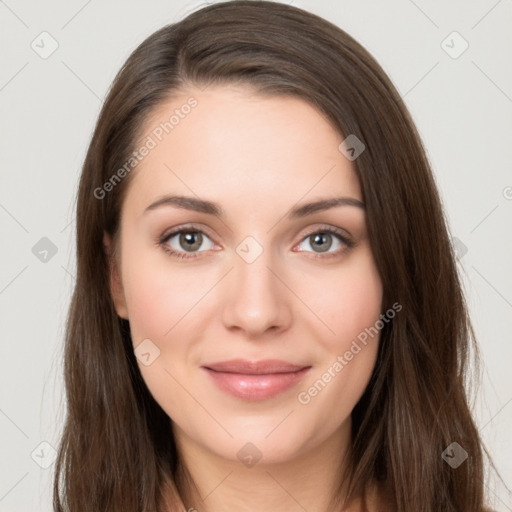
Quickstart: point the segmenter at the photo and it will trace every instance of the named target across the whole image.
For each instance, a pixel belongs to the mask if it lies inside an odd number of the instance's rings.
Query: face
[[[146,122],[142,139],[150,148],[135,169],[121,209],[120,256],[110,282],[117,314],[128,320],[139,368],[151,394],[170,417],[174,433],[223,458],[236,461],[257,447],[256,455],[268,463],[285,460],[313,449],[350,424],[350,413],[366,388],[377,357],[378,334],[363,344],[361,334],[378,322],[381,312],[382,286],[369,245],[364,206],[355,167],[338,149],[343,137],[311,105],[295,97],[262,97],[242,88],[219,86],[201,90],[190,89],[159,107]],[[306,204],[338,198],[342,201],[303,208]],[[192,96],[195,100],[193,108],[182,108]],[[172,128],[165,124],[178,109]],[[107,251],[111,246],[110,238],[105,236]]]

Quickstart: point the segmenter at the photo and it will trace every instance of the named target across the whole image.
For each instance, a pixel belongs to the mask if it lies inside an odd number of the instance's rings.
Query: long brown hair
[[[77,198],[77,278],[67,321],[64,363],[67,416],[57,460],[54,482],[54,508],[55,512],[163,511],[166,496],[168,510],[184,509],[174,481],[179,462],[168,416],[152,397],[141,376],[134,356],[128,321],[116,315],[108,284],[111,266],[102,243],[104,230],[117,240],[121,204],[132,174],[114,182],[111,176],[127,162],[143,136],[140,128],[158,105],[189,85],[243,84],[266,96],[294,95],[315,106],[344,137],[353,134],[367,147],[354,162],[361,184],[371,246],[383,285],[383,309],[398,301],[404,308],[382,329],[377,362],[368,387],[352,413],[353,434],[347,474],[340,476],[340,490],[344,477],[349,486],[345,503],[365,492],[372,482],[380,482],[389,495],[393,510],[404,512],[451,511],[480,512],[484,505],[483,446],[469,408],[467,392],[470,349],[478,357],[446,221],[432,172],[419,136],[401,97],[378,63],[361,45],[334,24],[296,7],[273,2],[241,0],[213,4],[155,32],[133,52],[116,77],[103,106],[83,166]],[[441,454],[455,441],[469,456],[457,469],[446,463]]]

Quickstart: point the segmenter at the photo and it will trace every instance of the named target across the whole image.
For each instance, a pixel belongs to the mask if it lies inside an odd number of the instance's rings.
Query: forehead
[[[146,119],[136,149],[145,144],[149,148],[135,168],[125,201],[140,210],[161,194],[180,192],[227,202],[234,200],[257,207],[278,203],[290,205],[302,199],[338,194],[361,199],[359,181],[353,164],[338,150],[343,137],[321,113],[307,102],[295,96],[262,96],[245,87],[231,86],[210,86],[203,91],[191,88],[160,104]]]

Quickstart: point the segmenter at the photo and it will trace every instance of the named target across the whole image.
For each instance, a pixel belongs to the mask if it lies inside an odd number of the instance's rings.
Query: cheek
[[[380,316],[382,304],[382,283],[369,249],[365,247],[346,264],[334,271],[330,268],[328,272],[317,274],[304,282],[303,294],[307,293],[308,301],[310,308],[322,322],[324,326],[321,331],[321,341],[328,351],[344,351],[357,336],[376,323]]]
[[[340,293],[338,305],[338,314],[334,329],[347,336],[348,335],[351,339],[357,336],[367,328],[374,325],[381,313],[382,301],[382,287],[380,277],[373,265],[369,264],[364,266],[362,272],[355,272],[351,275],[347,277],[341,285],[342,288]]]
[[[353,265],[348,266],[339,272],[324,289],[324,293],[314,292],[323,299],[317,302],[318,309],[325,315],[326,323],[335,334],[326,330],[322,337],[317,338],[323,349],[323,356],[314,373],[299,391],[297,400],[304,412],[315,417],[317,426],[321,435],[328,435],[338,427],[348,417],[366,389],[374,368],[377,356],[380,336],[380,330],[375,328],[381,316],[382,292],[382,283],[369,251]]]
[[[358,254],[335,272],[331,271],[324,276],[317,274],[315,279],[307,280],[311,307],[324,322],[325,326],[321,336],[316,336],[320,357],[316,369],[300,391],[297,400],[308,412],[317,416],[327,432],[334,428],[347,418],[365,390],[375,366],[380,335],[380,330],[375,328],[381,316],[382,298],[382,283],[369,248],[364,247]]]
[[[146,338],[158,340],[158,343],[171,338],[175,331],[193,320],[193,315],[187,315],[205,292],[205,280],[190,271],[186,271],[178,265],[170,265],[162,249],[148,248],[131,249],[128,240],[125,247],[126,256],[123,261],[123,279],[133,341],[134,345]]]
[[[131,336],[138,364],[142,377],[153,397],[172,418],[177,411],[185,416],[197,414],[194,404],[186,390],[189,380],[186,363],[190,348],[190,332],[200,332],[201,327],[194,314],[201,304],[196,305],[205,290],[205,281],[190,273],[171,265],[158,251],[135,249],[131,253],[126,242],[126,256],[123,261],[123,279],[128,310]],[[139,354],[150,353],[149,361],[145,361]]]

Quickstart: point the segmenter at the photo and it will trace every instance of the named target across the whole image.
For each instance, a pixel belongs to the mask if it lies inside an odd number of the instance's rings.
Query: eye
[[[202,247],[206,250],[211,249],[214,244],[208,236],[201,230],[189,228],[181,228],[165,235],[163,237],[159,242],[163,249],[170,254],[179,258],[194,258],[196,252],[205,252],[198,250]],[[206,248],[203,247],[208,240],[210,244],[206,243]]]
[[[325,258],[338,256],[346,252],[356,245],[342,230],[331,227],[318,228],[314,231],[308,233],[297,246],[297,252],[313,252],[315,258]],[[190,227],[182,227],[164,235],[158,242],[161,247],[169,254],[174,257],[190,259],[198,257],[198,253],[207,251],[213,248],[214,244],[210,238],[201,230]],[[314,250],[310,251],[308,249],[300,248],[304,243]],[[334,247],[333,251],[330,250]]]
[[[299,247],[303,244],[309,245],[313,250],[315,257],[326,257],[337,256],[353,248],[356,243],[346,236],[343,231],[330,227],[327,228],[320,228],[308,234],[297,247]],[[298,248],[298,252],[310,252],[306,249],[302,249]],[[333,251],[329,250],[334,247]]]

